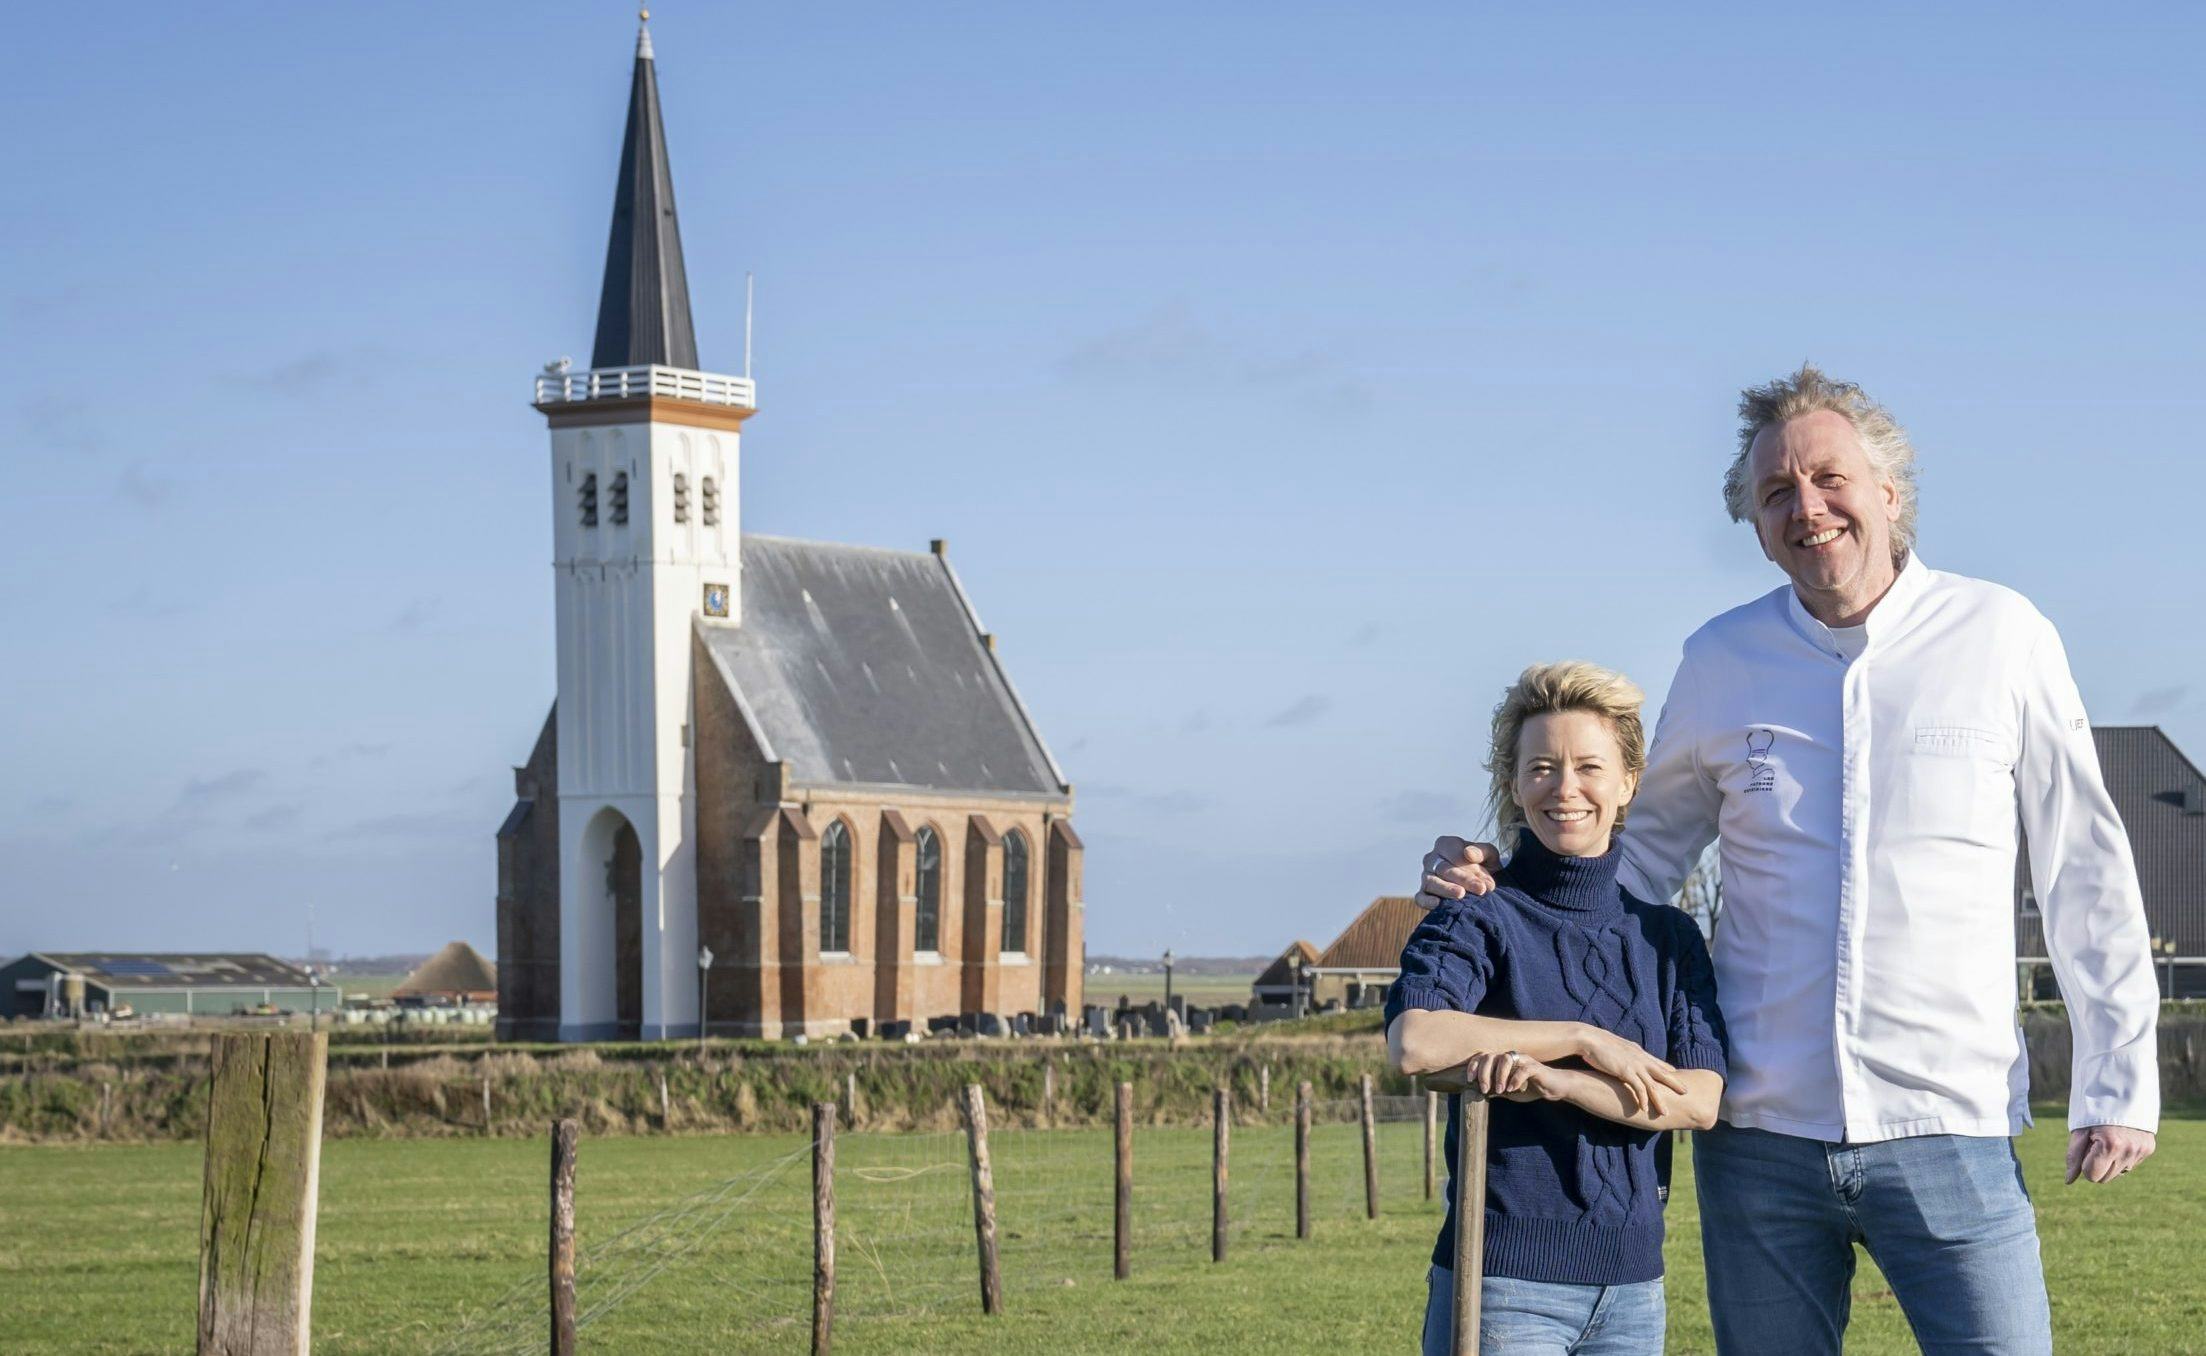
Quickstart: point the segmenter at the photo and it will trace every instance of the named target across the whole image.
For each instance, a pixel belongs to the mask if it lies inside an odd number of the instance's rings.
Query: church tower
[[[739,452],[741,423],[755,410],[750,380],[700,370],[648,25],[639,32],[595,337],[589,370],[549,369],[537,379],[535,405],[549,420],[557,629],[558,1039],[664,1038],[696,1032],[699,1023],[696,795],[691,637],[699,627],[735,626],[740,619]]]

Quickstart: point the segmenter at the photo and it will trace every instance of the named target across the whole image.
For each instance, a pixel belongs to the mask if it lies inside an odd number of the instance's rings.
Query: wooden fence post
[[[654,1068],[659,1105],[659,1125],[662,1132],[667,1132],[670,1128],[670,1093],[664,1066]]]
[[[1231,1095],[1229,1089],[1221,1086],[1214,1090],[1213,1246],[1213,1263],[1225,1261],[1228,1241],[1228,1172]]]
[[[835,1256],[834,1139],[838,1109],[833,1102],[821,1102],[813,1107],[813,1162],[815,1258],[813,1286],[812,1356],[829,1356],[834,1304]]]
[[[561,1118],[553,1124],[551,1147],[549,1266],[550,1308],[550,1351],[553,1356],[574,1356],[576,1349],[575,1242],[574,1186],[580,1122]]]
[[[1423,1181],[1424,1199],[1432,1200],[1435,1190],[1435,1176],[1438,1093],[1428,1090],[1424,1094]]]
[[[111,1134],[114,1086],[112,1082],[102,1082],[98,1130],[100,1138],[106,1138]]]
[[[855,1114],[856,1094],[855,1069],[846,1072],[846,1098],[843,1112],[847,1128],[855,1130]]]
[[[481,1101],[483,1117],[483,1134],[490,1135],[492,1128],[492,1096],[490,1075],[486,1072],[481,1075]]]
[[[1045,1059],[1043,1097],[1043,1115],[1045,1124],[1054,1125],[1055,1075],[1054,1060]]]
[[[1366,1074],[1361,1077],[1360,1092],[1364,1171],[1368,1220],[1378,1217],[1378,1192],[1372,1075]]]
[[[328,1045],[324,1033],[218,1035],[213,1046],[200,1242],[197,1349],[201,1356],[302,1356],[310,1350],[312,1275],[317,1215],[319,1152]]]
[[[1296,1238],[1306,1240],[1310,1237],[1309,1187],[1309,1140],[1311,1124],[1311,1085],[1307,1080],[1298,1083],[1294,1139],[1296,1194]]]
[[[1130,1082],[1119,1082],[1116,1092],[1115,1165],[1114,1278],[1122,1280],[1130,1276],[1130,1241],[1132,1174],[1132,1086]]]
[[[981,1087],[977,1084],[968,1084],[965,1089],[964,1110],[969,1143],[976,1237],[979,1256],[983,1314],[992,1315],[999,1313],[1002,1307],[1001,1280],[998,1262],[994,1191],[988,1146],[985,1104]]]
[[[1269,1109],[1269,1089],[1271,1078],[1271,1066],[1267,1063],[1260,1067],[1259,1076],[1259,1114],[1268,1117]]]
[[[1483,1236],[1489,1106],[1482,1094],[1467,1090],[1459,1094],[1458,1159],[1455,1165],[1455,1249],[1453,1273],[1455,1278],[1453,1348],[1457,1356],[1476,1356],[1479,1345],[1480,1304],[1483,1276]]]

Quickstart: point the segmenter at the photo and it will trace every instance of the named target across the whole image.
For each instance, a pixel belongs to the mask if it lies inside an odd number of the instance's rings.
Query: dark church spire
[[[696,370],[698,363],[646,9],[639,35],[591,366],[598,369],[657,364]]]

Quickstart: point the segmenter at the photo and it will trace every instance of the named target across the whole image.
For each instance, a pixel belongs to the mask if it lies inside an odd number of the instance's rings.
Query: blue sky
[[[744,273],[756,271],[759,414],[745,433],[745,528],[950,553],[1079,793],[1093,951],[1251,954],[1330,935],[1370,895],[1402,889],[1432,833],[1474,822],[1486,712],[1525,662],[1576,655],[1623,667],[1659,699],[1688,630],[1778,580],[1718,502],[1736,390],[1812,358],[1886,399],[1922,449],[1924,559],[2021,588],[2061,626],[2095,720],[2160,724],[2206,759],[2206,562],[2198,546],[2206,119],[2195,8],[1766,8],[665,3],[653,23],[703,364],[740,369]],[[310,905],[323,945],[354,952],[494,944],[492,834],[553,690],[546,437],[527,384],[544,359],[588,353],[635,23],[620,4],[20,7],[0,59],[0,443],[10,528],[1,538],[0,955],[32,947],[300,948]]]

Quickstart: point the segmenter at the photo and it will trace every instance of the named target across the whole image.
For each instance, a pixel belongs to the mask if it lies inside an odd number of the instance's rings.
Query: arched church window
[[[578,494],[580,522],[583,527],[594,527],[598,525],[598,495],[597,478],[594,472],[585,475]]]
[[[922,827],[918,833],[916,843],[917,877],[917,914],[915,922],[914,949],[919,952],[938,952],[940,943],[941,851],[939,837],[931,827]]]
[[[1003,848],[1003,933],[1001,949],[1005,952],[1024,954],[1027,949],[1029,870],[1028,844],[1022,832],[1014,830],[1005,837]]]
[[[819,947],[822,952],[847,953],[850,947],[851,843],[846,825],[838,819],[829,825],[821,839],[820,914]]]

